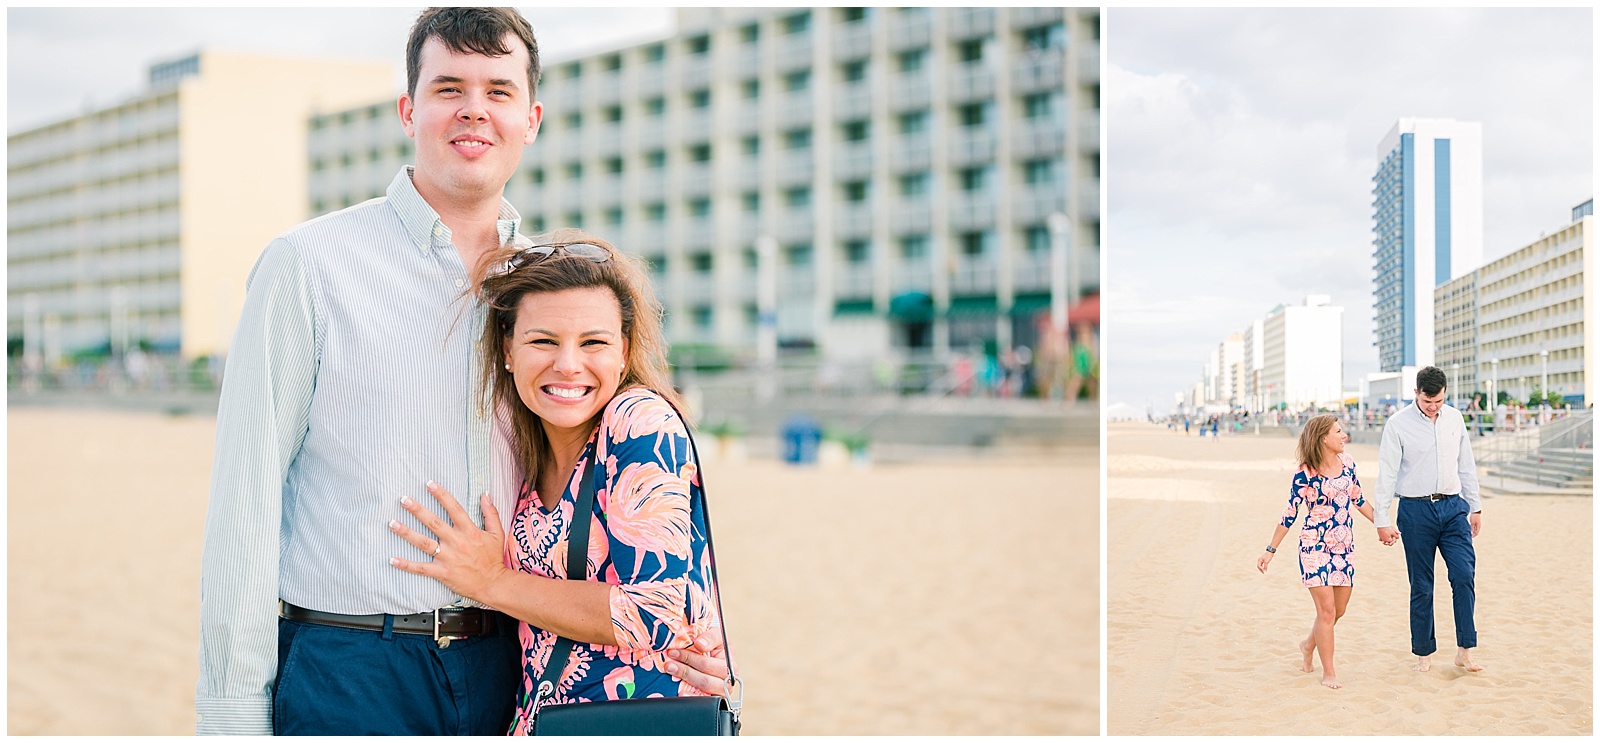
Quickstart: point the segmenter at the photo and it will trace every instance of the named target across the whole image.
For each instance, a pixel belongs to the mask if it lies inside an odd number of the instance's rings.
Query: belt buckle
[[[448,648],[453,640],[462,639],[467,639],[470,635],[441,635],[441,625],[442,625],[440,612],[454,607],[444,607],[433,610],[433,628],[432,636],[440,649]]]

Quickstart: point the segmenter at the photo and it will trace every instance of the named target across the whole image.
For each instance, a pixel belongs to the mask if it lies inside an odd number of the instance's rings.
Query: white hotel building
[[[1038,320],[1051,304],[1051,214],[1065,215],[1070,295],[1099,291],[1099,10],[1036,8],[736,8],[680,10],[674,37],[546,66],[538,95],[545,105],[545,122],[507,190],[529,233],[580,226],[650,260],[674,344],[707,344],[742,353],[755,349],[758,330],[758,245],[776,245],[776,332],[781,345],[819,348],[829,358],[854,359],[966,349],[982,342],[1033,345]],[[412,150],[397,124],[392,97],[311,119],[311,213],[324,213],[379,195]]]

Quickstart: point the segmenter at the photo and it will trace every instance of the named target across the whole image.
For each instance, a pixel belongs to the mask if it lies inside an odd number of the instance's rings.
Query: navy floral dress
[[[1303,584],[1308,587],[1321,586],[1352,586],[1354,573],[1353,554],[1354,550],[1353,513],[1365,504],[1353,459],[1342,452],[1339,457],[1342,466],[1338,474],[1331,477],[1321,475],[1303,464],[1293,477],[1288,504],[1283,514],[1282,525],[1290,529],[1298,517],[1301,506],[1305,507],[1307,514],[1301,533],[1299,559]]]

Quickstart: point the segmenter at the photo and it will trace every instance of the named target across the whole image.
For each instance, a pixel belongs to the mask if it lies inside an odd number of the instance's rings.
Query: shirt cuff
[[[198,735],[250,735],[269,736],[273,734],[271,714],[272,702],[270,698],[248,697],[244,698],[196,698],[196,731]]]

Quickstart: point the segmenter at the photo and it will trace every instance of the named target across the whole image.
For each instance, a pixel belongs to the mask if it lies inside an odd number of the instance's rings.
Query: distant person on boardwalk
[[[1314,672],[1313,658],[1319,658],[1323,669],[1322,685],[1335,689],[1341,688],[1334,669],[1334,626],[1345,613],[1353,589],[1354,555],[1353,510],[1373,521],[1373,508],[1363,497],[1354,461],[1344,450],[1349,438],[1335,415],[1317,415],[1302,430],[1297,447],[1298,469],[1292,479],[1288,504],[1268,546],[1257,562],[1258,570],[1265,574],[1284,536],[1293,525],[1303,505],[1307,513],[1299,541],[1299,564],[1303,583],[1309,590],[1317,613],[1309,636],[1299,644],[1303,672]]]
[[[1457,650],[1454,664],[1468,671],[1482,670],[1469,653],[1477,644],[1474,617],[1475,593],[1475,552],[1473,541],[1480,531],[1482,507],[1471,446],[1460,411],[1444,405],[1447,375],[1431,365],[1417,372],[1414,403],[1396,412],[1384,425],[1380,448],[1379,477],[1374,496],[1379,539],[1387,546],[1402,538],[1409,572],[1411,648],[1415,657],[1414,670],[1424,673],[1430,669],[1430,657],[1437,649],[1433,618],[1435,553],[1442,555],[1447,567],[1455,619]],[[1391,518],[1390,506],[1399,497],[1398,512]]]

